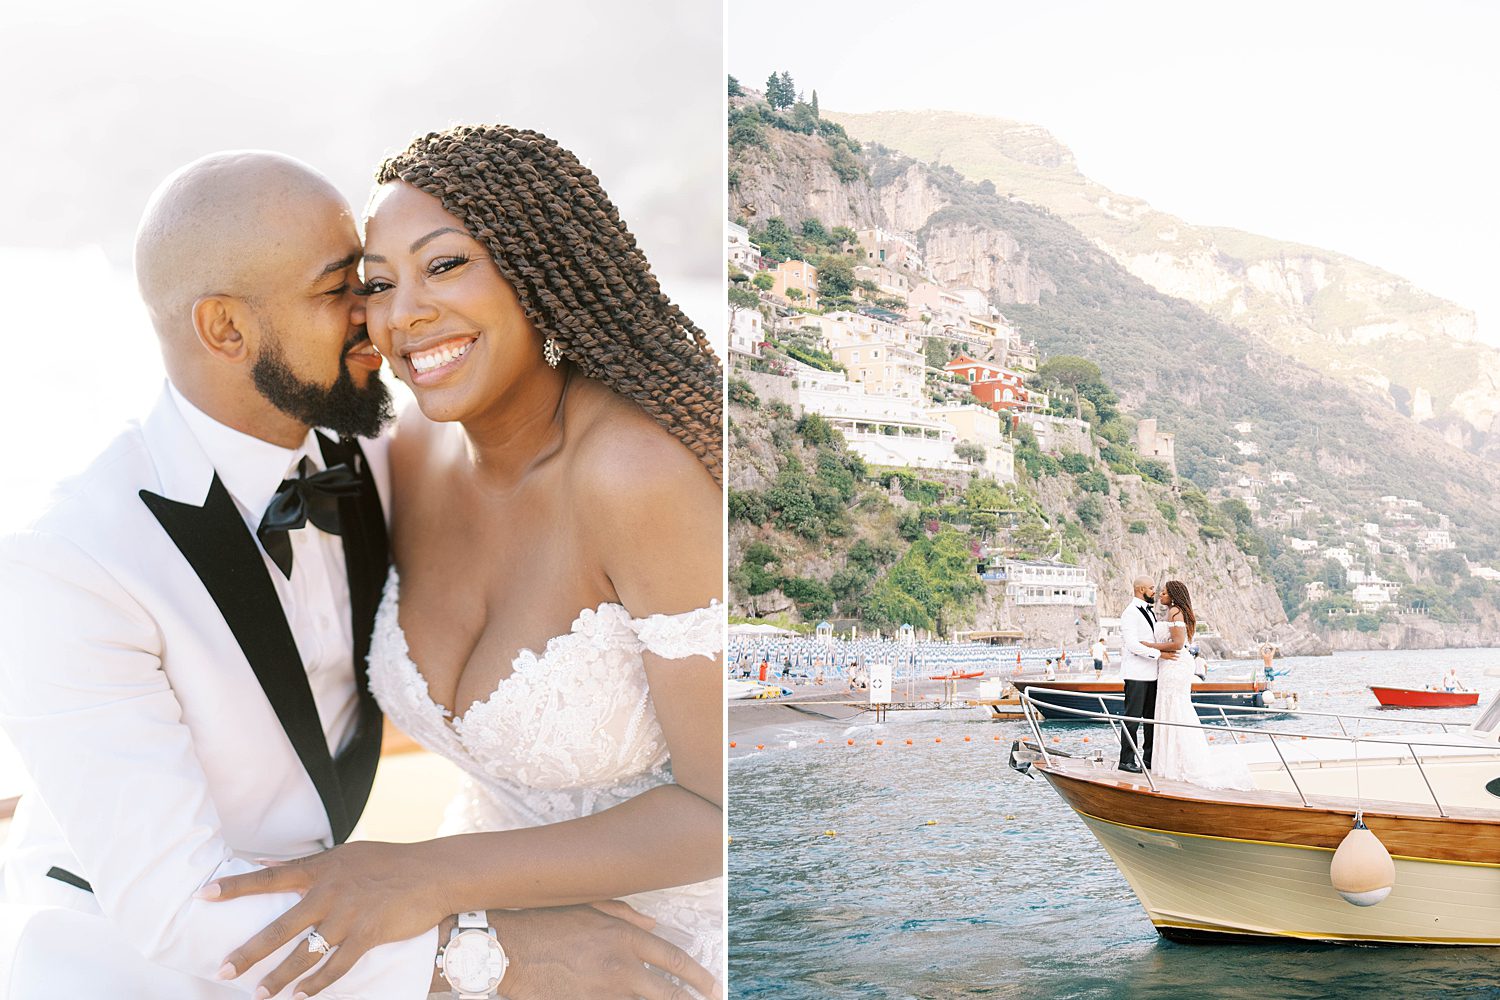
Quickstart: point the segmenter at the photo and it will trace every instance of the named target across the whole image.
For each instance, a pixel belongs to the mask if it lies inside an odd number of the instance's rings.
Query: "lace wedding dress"
[[[1184,646],[1176,659],[1159,661],[1158,669],[1154,735],[1151,772],[1154,777],[1179,780],[1212,789],[1253,789],[1254,785],[1247,767],[1230,749],[1210,748],[1196,712],[1191,703],[1191,688],[1195,679],[1193,659]],[[1186,623],[1158,620],[1154,641],[1166,642],[1174,629],[1186,629]],[[1185,723],[1190,725],[1160,725],[1164,722]]]
[[[448,811],[438,835],[508,830],[554,823],[596,813],[670,781],[668,749],[652,708],[642,656],[647,651],[669,659],[716,655],[723,649],[723,615],[718,603],[688,613],[632,619],[622,605],[610,603],[580,613],[567,633],[550,640],[540,654],[523,649],[514,660],[514,670],[486,700],[476,702],[457,719],[433,701],[426,681],[412,658],[398,619],[399,577],[392,569],[376,619],[369,662],[369,685],[384,711],[397,726],[430,751],[454,761],[465,773],[464,784]],[[658,921],[655,933],[684,949],[716,976],[722,975],[724,956],[724,879],[623,897],[632,907]]]

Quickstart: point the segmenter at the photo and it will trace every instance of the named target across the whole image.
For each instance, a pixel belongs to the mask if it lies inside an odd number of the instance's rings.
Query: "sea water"
[[[1300,943],[1177,945],[1159,938],[1128,886],[1100,845],[1043,779],[1027,779],[1006,766],[1012,740],[1028,731],[1025,723],[954,722],[818,724],[752,734],[764,752],[742,737],[729,767],[731,996],[796,1000],[819,998],[1211,998],[1500,997],[1500,953],[1490,949],[1337,946]],[[1390,715],[1378,709],[1367,684],[1437,685],[1450,665],[1484,702],[1500,688],[1500,649],[1346,653],[1276,662],[1293,670],[1275,686],[1299,692],[1302,708]],[[1093,731],[1107,758],[1115,755],[1107,728],[1072,726],[1071,741]],[[1471,719],[1478,708],[1410,713],[1424,719]]]

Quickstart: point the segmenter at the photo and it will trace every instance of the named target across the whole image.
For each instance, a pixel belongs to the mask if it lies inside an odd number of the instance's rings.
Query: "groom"
[[[1155,641],[1155,616],[1156,586],[1150,579],[1139,577],[1133,581],[1133,598],[1121,615],[1121,665],[1124,682],[1124,716],[1132,718],[1155,718],[1158,660],[1175,658],[1176,653],[1159,651],[1141,644]],[[1151,768],[1154,727],[1151,723],[1129,722],[1123,724],[1121,752],[1118,766],[1121,771],[1138,773]]]
[[[294,905],[296,896],[257,896],[215,903],[194,896],[208,881],[257,869],[254,858],[292,858],[329,848],[347,838],[365,806],[380,753],[382,718],[365,682],[365,654],[389,559],[382,500],[388,472],[382,442],[373,439],[391,410],[355,293],[361,248],[349,207],[327,180],[296,160],[268,153],[213,154],[178,171],[154,195],[137,234],[136,271],[169,377],[150,417],[122,432],[83,474],[61,486],[40,518],[0,541],[0,717],[35,786],[20,802],[4,860],[0,999],[74,996],[128,1000],[244,1000],[287,955],[308,950],[301,939],[247,970],[224,966],[224,957]],[[501,987],[507,996],[598,995],[602,969],[640,967],[655,939],[639,928],[586,908],[537,912],[532,926],[523,912],[496,917],[496,931],[513,964]],[[433,931],[370,951],[322,998],[417,1000],[446,987],[433,973],[440,935]]]

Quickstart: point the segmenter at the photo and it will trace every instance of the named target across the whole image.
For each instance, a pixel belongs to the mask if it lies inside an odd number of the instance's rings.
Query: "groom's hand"
[[[621,1000],[689,1000],[691,993],[667,977],[672,976],[704,997],[724,996],[714,976],[681,949],[644,929],[651,922],[622,903],[610,902],[593,905],[521,910],[491,910],[487,916],[510,960],[499,990],[509,1000],[550,1000],[557,997],[617,998]],[[447,942],[446,930],[440,937],[440,945]]]

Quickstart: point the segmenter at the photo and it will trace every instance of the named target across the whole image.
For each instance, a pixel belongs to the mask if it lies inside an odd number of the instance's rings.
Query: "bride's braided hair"
[[[403,181],[437,198],[490,253],[501,274],[515,289],[528,319],[581,373],[634,400],[701,460],[716,481],[722,484],[722,397],[720,365],[702,332],[663,293],[644,256],[596,178],[573,154],[539,132],[497,125],[456,127],[424,136],[379,167],[377,183]]]
[[[1188,627],[1188,638],[1192,638],[1196,631],[1196,616],[1193,610],[1189,591],[1182,582],[1175,580],[1168,580],[1164,588],[1174,607],[1181,609],[1185,621]]]

